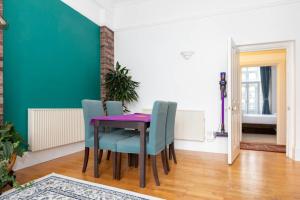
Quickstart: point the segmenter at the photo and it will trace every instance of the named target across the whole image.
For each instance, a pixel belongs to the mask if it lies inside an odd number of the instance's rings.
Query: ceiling
[[[111,0],[115,6],[126,4],[130,4],[139,3],[145,2],[147,0]]]
[[[95,19],[100,25],[104,24],[116,30],[124,28],[151,25],[169,22],[187,19],[198,19],[213,16],[234,13],[247,10],[256,10],[261,8],[272,7],[287,4],[292,4],[300,1],[300,0],[226,0],[228,1],[220,0],[81,0],[85,2],[92,2],[98,6],[99,11],[94,13],[90,12],[92,17],[99,18],[99,12],[101,15],[101,19]],[[65,1],[77,2],[77,0],[62,0]],[[87,8],[95,10],[92,5]]]
[[[148,0],[95,0],[98,4],[107,6],[112,7],[116,7],[129,5],[143,3],[147,1],[150,1]]]

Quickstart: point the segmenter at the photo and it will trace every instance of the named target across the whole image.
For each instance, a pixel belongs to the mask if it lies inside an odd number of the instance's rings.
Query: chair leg
[[[110,160],[111,151],[109,150],[107,150],[107,156],[106,160]]]
[[[128,167],[131,167],[132,165],[132,154],[130,153],[128,153]]]
[[[103,154],[103,150],[102,149],[99,151],[99,155],[98,162],[100,165],[102,158]]]
[[[117,159],[116,152],[112,152],[112,162],[113,168],[112,166],[113,170],[113,179],[116,179],[116,173],[117,165],[117,161],[116,163]]]
[[[168,172],[170,171],[170,167],[168,157],[168,151],[166,146],[164,152],[165,153],[165,157],[166,165]]]
[[[162,150],[161,153],[161,158],[163,166],[164,172],[167,176],[168,172],[166,161],[165,150]]]
[[[152,167],[153,175],[157,186],[161,185],[160,184],[158,176],[158,174],[156,160],[156,155],[151,155],[151,159]]]
[[[172,154],[171,147],[171,143],[169,146],[169,160],[172,160]]]
[[[131,156],[131,166],[134,167],[135,167],[135,164],[136,160],[135,162],[136,158],[136,156],[137,155],[133,154]]]
[[[82,171],[83,173],[87,171],[86,170],[89,158],[89,147],[85,147],[84,159]]]
[[[121,164],[122,154],[121,153],[117,153],[117,161],[116,165],[117,169],[116,170],[116,179],[119,180],[121,179]]]
[[[140,155],[137,154],[135,155],[134,156],[135,160],[134,158],[134,167],[137,168],[138,168],[138,163],[139,159],[138,156]]]
[[[171,149],[174,163],[177,164],[176,153],[175,154],[174,142],[172,142],[171,145]]]

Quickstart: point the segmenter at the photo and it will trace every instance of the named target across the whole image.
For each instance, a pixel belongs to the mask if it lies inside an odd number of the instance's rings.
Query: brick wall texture
[[[101,47],[100,52],[101,72],[100,77],[101,75],[101,100],[105,101],[106,99],[107,101],[107,92],[105,89],[105,75],[108,73],[109,69],[113,69],[114,67],[114,32],[107,27],[106,26],[102,26],[101,28],[100,26],[100,39]]]

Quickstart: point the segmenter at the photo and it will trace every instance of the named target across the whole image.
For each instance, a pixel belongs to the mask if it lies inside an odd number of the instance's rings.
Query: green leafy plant
[[[105,85],[107,92],[108,93],[106,98],[110,100],[119,101],[121,101],[123,105],[124,112],[129,112],[125,104],[133,102],[138,100],[138,95],[136,91],[136,90],[139,86],[140,83],[132,80],[132,76],[129,75],[129,71],[126,67],[122,67],[117,61],[115,69],[111,70],[106,74],[105,81]]]
[[[23,156],[25,150],[23,141],[21,137],[16,131],[12,123],[4,123],[6,124],[0,126],[0,189],[4,187],[5,185],[10,184],[14,186],[15,187],[19,186],[16,181],[15,177],[11,169],[14,163],[17,156]]]

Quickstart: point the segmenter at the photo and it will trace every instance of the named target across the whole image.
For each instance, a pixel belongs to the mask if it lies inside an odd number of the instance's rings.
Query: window
[[[259,114],[261,113],[262,103],[261,82],[260,73],[260,67],[248,67],[246,68],[242,68],[242,107],[243,113],[250,114]]]

